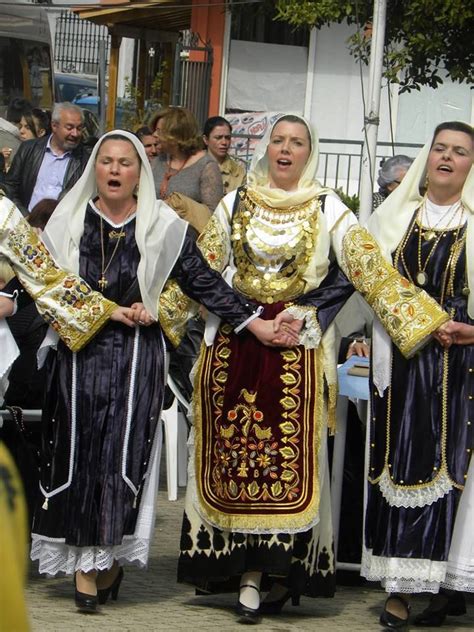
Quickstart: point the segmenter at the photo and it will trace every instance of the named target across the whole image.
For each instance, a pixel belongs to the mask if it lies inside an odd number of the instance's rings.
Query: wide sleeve
[[[427,342],[433,332],[450,319],[448,315],[435,300],[400,274],[383,256],[377,243],[367,230],[360,227],[355,217],[336,196],[328,195],[325,204],[325,221],[330,237],[331,247],[340,268],[334,266],[319,286],[301,297],[288,310],[294,317],[306,320],[303,335],[311,346],[317,346],[321,335],[352,292],[350,286],[358,291],[376,314],[394,343],[406,357],[411,357]]]
[[[0,202],[0,252],[9,262],[22,285],[35,302],[39,312],[72,351],[79,351],[105,324],[118,305],[106,299],[98,292],[92,290],[89,285],[76,275],[62,270],[56,263],[49,252],[36,233],[29,225],[12,202],[4,197]]]
[[[222,272],[228,263],[231,251],[230,232],[230,214],[228,209],[232,207],[233,193],[222,200],[203,231],[198,238],[197,243],[207,265],[214,270]],[[169,278],[160,296],[159,307],[159,321],[167,337],[176,348],[185,334],[187,321],[198,312],[198,304],[189,297],[180,286],[176,278]],[[232,198],[229,205],[228,198]]]
[[[209,160],[203,169],[200,178],[200,186],[201,202],[207,206],[210,209],[211,213],[215,210],[224,194],[222,178],[220,170],[217,162],[213,160]]]
[[[170,275],[178,284],[182,291],[192,299],[202,304],[209,310],[236,328],[242,325],[255,313],[256,309],[243,297],[237,294],[224,280],[219,272],[210,268],[200,250],[192,238],[187,234],[177,261]]]
[[[345,235],[342,244],[343,266],[351,282],[374,311],[394,343],[405,357],[411,357],[426,343],[432,333],[449,320],[449,316],[432,297],[405,278],[385,259],[376,241],[366,229],[354,224]]]

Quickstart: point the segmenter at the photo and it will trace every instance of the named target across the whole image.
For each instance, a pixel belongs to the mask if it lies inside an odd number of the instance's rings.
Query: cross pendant
[[[101,291],[103,292],[106,287],[107,287],[108,283],[107,279],[102,275],[98,282],[98,285]]]

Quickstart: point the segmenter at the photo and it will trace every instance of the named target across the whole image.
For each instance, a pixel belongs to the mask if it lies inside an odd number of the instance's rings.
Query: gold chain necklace
[[[125,237],[126,234],[124,228],[126,222],[135,208],[136,204],[135,201],[126,215],[121,226],[120,226],[117,239],[112,253],[108,262],[105,264],[105,251],[103,235],[104,234],[102,211],[99,215],[100,219],[100,230],[101,252],[101,276],[98,282],[99,289],[102,293],[108,285],[108,281],[105,277],[105,275],[110,266],[113,259],[118,249],[122,236]],[[101,210],[98,203],[96,203],[97,209]]]
[[[432,227],[430,229],[435,237],[435,240],[432,247],[427,256],[424,263],[422,265],[421,254],[422,233],[421,218],[421,213],[424,207],[426,214],[426,207],[424,204],[420,209],[420,217],[418,221],[419,226],[418,237],[418,243],[417,256],[418,270],[415,277],[418,285],[423,287],[427,284],[429,279],[426,271],[428,263],[434,253],[442,238],[445,234],[447,229],[440,230],[438,235],[433,231],[447,215],[447,213],[443,214],[442,218]],[[453,204],[448,210],[448,212],[455,208],[446,226],[451,226],[451,224],[460,210],[460,224],[464,210],[462,204],[460,203],[456,208]],[[433,238],[425,236],[426,240],[430,241]],[[459,225],[458,227],[458,234],[459,232]]]
[[[426,241],[430,241],[436,237],[436,229],[440,224],[450,213],[454,208],[453,218],[457,211],[461,206],[461,200],[458,200],[447,209],[433,226],[430,226],[428,219],[428,212],[426,204],[426,196],[420,209],[419,222],[420,229],[426,224],[427,230],[422,231],[423,233],[423,237]],[[425,216],[425,220],[423,223],[423,211]]]

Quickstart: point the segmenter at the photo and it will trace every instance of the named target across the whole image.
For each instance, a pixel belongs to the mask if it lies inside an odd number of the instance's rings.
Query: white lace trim
[[[155,434],[152,451],[152,457],[149,472],[146,478],[141,498],[135,531],[134,535],[124,536],[121,544],[115,546],[79,547],[67,545],[63,538],[52,538],[32,533],[31,560],[39,560],[39,572],[52,576],[62,573],[71,574],[78,570],[86,572],[93,570],[104,570],[110,568],[115,560],[121,563],[134,564],[145,568],[148,559],[150,546],[154,532],[156,500],[159,482],[159,471],[162,443],[162,425],[160,421]]]
[[[53,576],[62,573],[69,575],[79,570],[86,572],[94,570],[105,570],[111,568],[115,560],[122,564],[135,564],[142,568],[147,565],[151,540],[132,537],[124,539],[121,545],[106,547],[77,547],[68,545],[60,541],[49,541],[36,534],[32,534],[31,560],[39,560],[39,573]]]
[[[392,347],[391,339],[378,318],[374,316],[372,335],[372,345],[373,353],[372,360],[373,382],[378,392],[380,397],[383,397],[386,389],[389,385],[391,380],[391,369]]]
[[[474,567],[472,567],[468,570],[464,571],[460,569],[455,570],[448,567],[445,580],[442,584],[442,588],[463,592],[474,592]]]
[[[310,349],[318,348],[321,341],[322,335],[321,329],[316,314],[316,308],[309,306],[301,306],[295,305],[287,308],[284,310],[296,319],[305,321],[305,325],[300,334],[300,344],[304,345],[305,348]]]
[[[453,489],[453,485],[448,475],[444,472],[440,473],[429,485],[413,489],[409,487],[395,485],[391,479],[388,471],[384,470],[379,481],[379,487],[383,496],[391,506],[408,508],[423,507],[432,504],[445,496]]]
[[[361,575],[370,581],[380,581],[387,592],[413,593],[426,592],[437,593],[446,576],[447,562],[432,561],[428,559],[414,558],[383,557],[373,555],[371,551],[363,547],[361,570]]]

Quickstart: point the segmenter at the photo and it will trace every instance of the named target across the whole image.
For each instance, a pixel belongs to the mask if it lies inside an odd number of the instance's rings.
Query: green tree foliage
[[[387,13],[385,43],[384,76],[391,82],[400,84],[400,92],[418,89],[424,85],[436,88],[442,81],[441,75],[444,69],[453,81],[474,84],[474,2],[463,0],[387,0]],[[358,59],[367,62],[369,55],[373,13],[373,0],[276,0],[274,18],[284,21],[297,28],[319,28],[335,23],[346,23],[357,26],[357,31],[348,41],[350,52]]]

